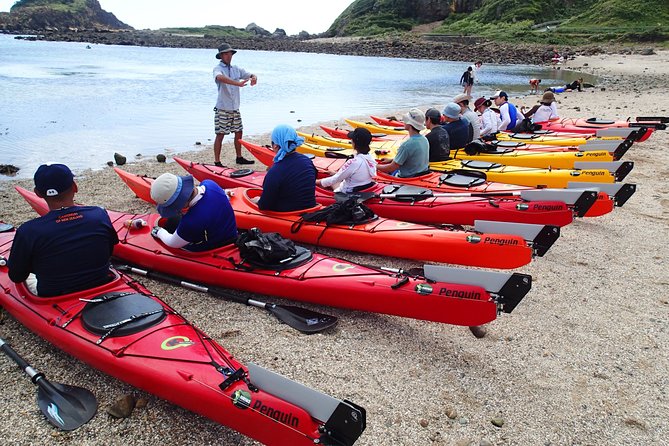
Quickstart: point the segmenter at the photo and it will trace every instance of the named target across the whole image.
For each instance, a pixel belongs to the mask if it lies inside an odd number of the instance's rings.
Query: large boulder
[[[245,30],[254,34],[257,36],[269,36],[272,34],[271,33],[263,28],[252,22],[246,26]]]

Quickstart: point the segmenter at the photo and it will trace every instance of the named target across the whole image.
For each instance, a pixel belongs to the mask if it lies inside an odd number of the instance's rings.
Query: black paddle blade
[[[95,415],[98,406],[95,396],[89,391],[79,387],[56,383],[52,383],[41,377],[36,383],[39,387],[38,394],[38,406],[49,422],[58,428],[65,431],[70,431],[76,429],[86,423]]]
[[[280,320],[290,326],[306,334],[311,334],[320,332],[330,328],[336,325],[338,321],[336,317],[320,313],[302,307],[285,305],[267,304],[266,309],[273,314]]]

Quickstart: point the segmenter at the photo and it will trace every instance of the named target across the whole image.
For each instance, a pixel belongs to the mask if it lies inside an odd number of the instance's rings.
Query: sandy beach
[[[349,399],[367,409],[367,429],[356,445],[546,445],[669,445],[669,284],[667,239],[669,235],[669,132],[655,132],[648,141],[634,145],[624,157],[636,165],[625,181],[638,184],[637,193],[622,207],[603,217],[579,219],[567,227],[549,253],[517,271],[533,275],[533,289],[511,315],[503,314],[489,326],[486,338],[475,339],[466,328],[325,307],[310,307],[339,317],[339,325],[332,331],[306,337],[262,311],[149,280],[140,281],[245,363],[251,361],[335,397]],[[47,343],[3,312],[0,318],[0,336],[53,381],[78,385],[91,390],[99,400],[99,413],[82,428],[65,434],[48,424],[37,407],[34,386],[8,358],[0,356],[1,439],[7,445],[251,445],[257,443],[233,431],[134,388],[93,369]],[[606,55],[576,58],[559,67],[599,75],[597,88],[557,95],[561,117],[625,118],[639,116],[669,116],[666,103],[669,50],[651,55]],[[110,168],[78,174],[77,202],[126,211],[146,211],[151,208],[132,195]],[[32,181],[2,181],[0,220],[17,225],[36,216],[13,189],[16,184],[32,189]],[[113,419],[105,409],[127,394],[148,400],[147,407],[136,409],[128,419]],[[123,166],[128,171],[156,176],[164,172],[183,173],[171,159],[167,164],[146,160]],[[406,267],[418,266],[415,262],[320,249],[325,252],[365,263]],[[212,151],[208,149],[178,154],[181,158],[213,162]],[[223,164],[234,165],[233,150],[226,137]],[[510,99],[518,105],[532,106],[541,95]],[[325,123],[343,125],[343,117]],[[260,297],[274,302],[289,303],[280,299]],[[302,129],[315,132],[316,125]],[[255,139],[267,144],[268,137]]]

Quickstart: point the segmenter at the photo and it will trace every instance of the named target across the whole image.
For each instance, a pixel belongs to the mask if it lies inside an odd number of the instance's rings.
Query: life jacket
[[[507,102],[510,119],[510,123],[509,124],[505,130],[510,130],[514,129],[517,123],[517,119],[518,115],[517,110],[515,106],[509,102]]]

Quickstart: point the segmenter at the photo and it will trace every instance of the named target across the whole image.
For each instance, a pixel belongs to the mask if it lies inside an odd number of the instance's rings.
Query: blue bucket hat
[[[194,181],[191,175],[179,176],[169,173],[164,173],[155,180],[151,187],[151,197],[157,204],[157,210],[161,216],[167,218],[179,215],[182,209],[186,206],[194,188]]]
[[[451,102],[446,105],[443,111],[443,115],[451,119],[458,119],[461,111],[461,107],[457,104],[453,102]]]

